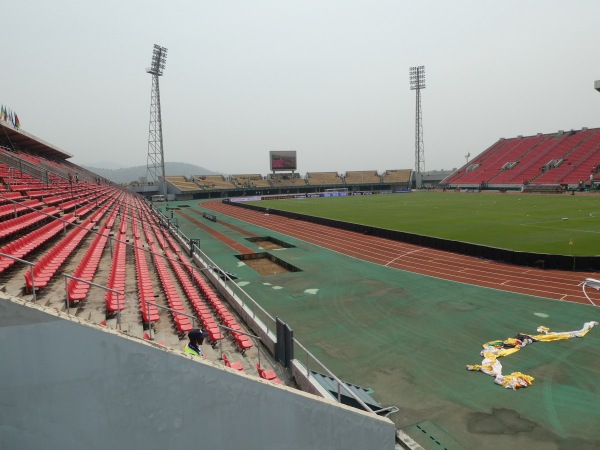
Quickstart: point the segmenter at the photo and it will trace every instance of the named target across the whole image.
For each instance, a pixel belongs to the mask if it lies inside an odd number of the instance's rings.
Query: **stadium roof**
[[[13,148],[13,147],[35,153],[43,157],[50,158],[67,159],[74,156],[50,144],[35,136],[20,129],[13,127],[9,122],[0,121],[1,130],[0,133],[0,145],[3,145],[8,148]]]

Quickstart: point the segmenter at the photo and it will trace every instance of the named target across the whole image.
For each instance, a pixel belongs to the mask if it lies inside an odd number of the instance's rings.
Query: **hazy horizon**
[[[575,7],[555,0],[489,2],[399,1],[314,0],[201,2],[107,1],[100,4],[67,0],[48,2],[33,0],[4,6],[3,68],[0,72],[0,103],[17,112],[23,129],[74,155],[73,163],[90,165],[99,160],[127,167],[146,165],[152,77],[146,73],[155,43],[169,49],[165,70],[160,82],[165,160],[190,163],[221,173],[268,173],[270,150],[297,150],[298,172],[414,168],[415,92],[409,89],[409,66],[426,66],[426,87],[422,92],[425,171],[461,167],[467,153],[475,156],[500,138],[600,126],[600,96],[593,88],[594,80],[600,79],[600,62],[594,54],[600,3],[582,0]]]

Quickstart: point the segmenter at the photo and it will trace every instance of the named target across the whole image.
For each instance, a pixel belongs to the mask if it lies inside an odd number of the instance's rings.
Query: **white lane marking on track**
[[[422,249],[417,249],[410,252],[404,253],[401,255],[388,262],[388,263],[384,265],[387,266],[392,263],[401,258],[408,255],[425,250],[425,248],[420,248]]]

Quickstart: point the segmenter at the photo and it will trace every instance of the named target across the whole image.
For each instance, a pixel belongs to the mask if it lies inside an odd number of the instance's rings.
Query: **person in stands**
[[[184,353],[190,354],[194,356],[205,358],[201,349],[204,339],[208,337],[208,333],[200,329],[192,329],[188,334],[189,341],[186,345],[184,349]]]

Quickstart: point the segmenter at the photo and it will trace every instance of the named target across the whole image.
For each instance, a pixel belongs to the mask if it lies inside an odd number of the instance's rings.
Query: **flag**
[[[574,244],[572,238],[571,238],[569,242],[569,246],[572,248]]]
[[[7,114],[6,113],[6,109],[4,105],[3,105],[0,112],[0,120],[2,120],[6,121]]]
[[[20,128],[20,122],[17,114],[15,112],[15,124],[14,124],[16,128]]]

